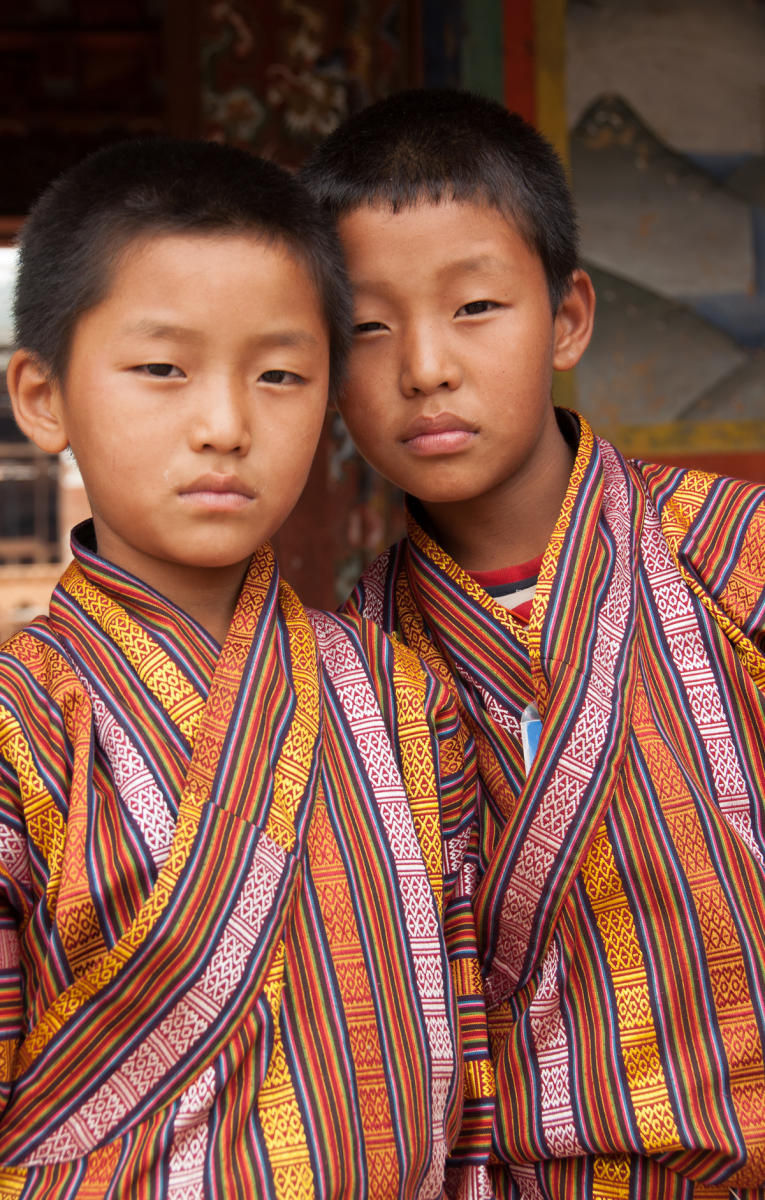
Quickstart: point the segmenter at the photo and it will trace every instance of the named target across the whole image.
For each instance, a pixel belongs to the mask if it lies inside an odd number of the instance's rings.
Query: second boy
[[[693,472],[627,462],[576,416],[553,409],[552,370],[574,367],[589,340],[594,304],[589,278],[578,268],[575,216],[562,168],[550,147],[525,123],[484,98],[448,92],[411,92],[392,97],[353,117],[321,147],[305,175],[339,227],[355,292],[355,340],[341,409],[354,439],[372,464],[409,494],[409,536],[365,573],[353,602],[383,626],[400,632],[454,686],[478,744],[485,796],[478,908],[499,1089],[494,1152],[516,1182],[497,1176],[497,1191],[530,1200],[681,1200],[765,1195],[765,493],[762,488]]]

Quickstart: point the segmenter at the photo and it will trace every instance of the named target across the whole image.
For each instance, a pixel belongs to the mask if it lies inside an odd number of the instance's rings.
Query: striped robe
[[[485,794],[481,803],[480,876],[476,899],[497,1082],[494,1155],[510,1172],[497,1178],[497,1194],[536,1200],[682,1200],[765,1195],[765,488],[696,472],[626,461],[582,421],[578,453],[562,508],[544,557],[528,627],[490,597],[410,518],[409,537],[369,567],[351,605],[402,637],[456,688],[465,721],[475,733]],[[520,737],[520,716],[532,701],[542,716],[541,742],[526,777]]]
[[[462,1156],[480,1164],[480,1125],[492,1104],[468,883],[475,799],[458,716],[446,689],[370,624],[316,613],[309,620],[264,547],[253,558],[224,647],[153,591],[81,546],[52,597],[49,618],[38,619],[3,647],[0,665],[0,1199],[90,1197],[177,1200],[322,1197],[438,1197],[460,1127],[464,1090],[472,1097],[474,1114],[460,1145]],[[485,1195],[485,1169],[450,1167],[454,1195]]]

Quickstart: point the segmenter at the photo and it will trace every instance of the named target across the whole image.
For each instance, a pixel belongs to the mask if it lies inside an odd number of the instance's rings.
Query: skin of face
[[[340,410],[361,453],[382,475],[421,501],[439,539],[464,565],[478,569],[528,559],[544,549],[568,481],[573,456],[560,431],[551,401],[552,370],[573,367],[589,341],[594,305],[591,283],[583,271],[576,271],[570,292],[554,315],[542,262],[511,221],[496,209],[480,202],[423,202],[395,213],[384,207],[364,206],[341,218],[339,227],[354,291],[354,343]]]
[[[19,425],[40,447],[54,453],[69,445],[78,461],[92,512],[100,555],[144,580],[219,635],[224,634],[251,554],[281,526],[302,491],[321,430],[328,392],[329,342],[320,300],[307,269],[282,243],[244,234],[153,235],[130,244],[117,262],[106,297],[77,321],[65,378],[51,381],[29,353],[19,350],[8,367],[10,388]]]

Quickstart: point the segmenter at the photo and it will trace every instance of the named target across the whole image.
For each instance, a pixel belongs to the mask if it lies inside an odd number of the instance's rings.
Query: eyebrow
[[[504,264],[492,254],[481,254],[448,262],[440,269],[439,274],[443,276],[451,274],[468,273],[487,269],[498,270],[504,270]]]
[[[190,328],[148,319],[141,319],[125,327],[125,333],[146,337],[157,340],[168,340],[192,342],[201,342],[204,338],[204,333]],[[320,342],[315,336],[306,330],[285,328],[270,331],[260,334],[254,331],[249,340],[253,346],[268,348],[297,347],[316,347]]]
[[[191,340],[200,340],[202,335],[193,330],[183,327],[146,318],[127,324],[124,328],[125,333],[148,337],[156,339]]]
[[[505,264],[495,256],[488,254],[480,254],[446,262],[437,270],[437,277],[443,279],[464,274],[476,273],[487,269],[496,272],[505,272],[507,268]],[[380,284],[374,280],[361,279],[352,281],[354,291],[360,293],[378,291]]]
[[[284,329],[262,334],[254,334],[251,340],[254,344],[265,346],[284,347],[298,346],[316,347],[320,341],[312,334],[305,330],[299,329]]]

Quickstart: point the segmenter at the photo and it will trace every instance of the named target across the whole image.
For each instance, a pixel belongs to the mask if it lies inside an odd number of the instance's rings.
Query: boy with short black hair
[[[484,795],[478,910],[498,1092],[493,1154],[510,1172],[495,1178],[497,1193],[532,1200],[684,1200],[765,1194],[765,488],[691,471],[626,461],[577,417],[552,407],[552,373],[575,366],[590,337],[595,302],[589,278],[578,266],[574,208],[558,158],[536,131],[489,100],[459,92],[415,91],[390,97],[351,118],[320,147],[303,176],[338,224],[355,293],[355,338],[340,407],[352,435],[369,462],[408,493],[408,537],[367,569],[352,600],[356,607],[399,635],[452,684],[477,743]]]
[[[19,345],[7,372],[17,423],[37,445],[54,454],[70,446],[79,464],[94,517],[73,534],[74,559],[52,596],[50,612],[5,644],[0,655],[0,1194],[4,1197],[341,1197],[442,1196],[447,1155],[456,1145],[463,1109],[463,1047],[477,1116],[491,1107],[469,899],[470,771],[453,702],[410,653],[366,623],[306,611],[279,576],[267,541],[299,497],[319,435],[327,399],[342,374],[350,307],[338,242],[302,187],[275,165],[214,144],[157,140],[108,148],[68,172],[42,196],[23,230],[16,309]],[[452,1178],[455,1188],[480,1185],[480,1156]]]

